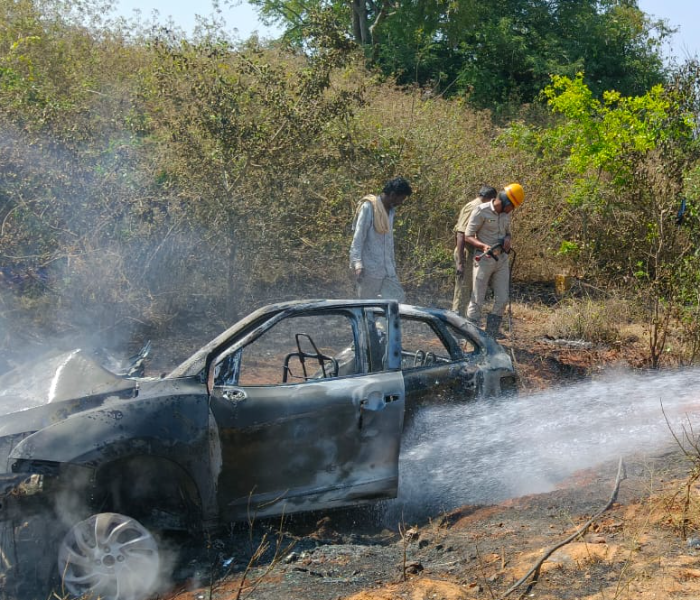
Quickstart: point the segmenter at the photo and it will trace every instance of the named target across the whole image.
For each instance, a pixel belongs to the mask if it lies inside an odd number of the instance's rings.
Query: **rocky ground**
[[[553,492],[518,498],[492,506],[464,506],[447,514],[437,514],[421,523],[406,523],[391,531],[379,524],[374,508],[316,514],[237,527],[226,535],[192,544],[179,544],[178,581],[162,590],[159,600],[455,600],[474,598],[609,599],[700,598],[700,507],[695,477],[700,474],[700,452],[683,453],[678,445],[659,456],[627,456],[622,467],[618,461],[575,474]],[[606,368],[622,364],[633,368],[644,364],[646,351],[642,331],[626,331],[623,343],[597,347],[570,343],[543,335],[542,317],[517,304],[513,308],[513,331],[502,343],[512,352],[522,380],[522,393],[543,388],[565,379],[589,377]],[[532,577],[515,586],[547,554],[548,558]]]

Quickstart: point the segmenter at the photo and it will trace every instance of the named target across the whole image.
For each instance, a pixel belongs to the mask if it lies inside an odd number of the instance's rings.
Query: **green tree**
[[[575,79],[556,76],[544,93],[551,110],[564,117],[559,125],[540,133],[540,149],[565,188],[564,203],[552,208],[557,229],[562,236],[562,247],[576,247],[587,260],[589,273],[638,287],[643,297],[649,299],[651,315],[650,357],[655,366],[663,347],[669,315],[684,308],[695,295],[686,292],[696,285],[696,277],[688,278],[688,274],[700,268],[695,233],[677,226],[676,217],[684,187],[684,177],[700,157],[700,149],[695,134],[698,125],[697,84],[687,84],[698,76],[696,67],[685,74],[678,74],[674,87],[655,86],[642,96],[624,96],[614,91],[604,91],[602,100],[596,99],[580,73]]]
[[[556,75],[543,93],[552,111],[564,116],[560,125],[541,131],[540,146],[544,157],[554,165],[567,189],[565,196],[568,205],[581,216],[576,242],[589,249],[591,258],[597,257],[602,268],[628,269],[633,265],[638,265],[630,272],[643,273],[644,277],[654,277],[665,255],[662,250],[675,230],[668,227],[670,216],[675,214],[677,199],[683,188],[682,172],[697,158],[697,145],[693,134],[697,118],[680,100],[677,92],[656,86],[642,96],[624,96],[614,91],[604,92],[602,100],[596,99],[580,74],[573,79]],[[645,265],[641,271],[637,268],[641,259]]]
[[[636,0],[498,0],[491,2],[464,0],[401,3],[386,0],[254,0],[264,18],[283,24],[288,40],[303,43],[302,26],[314,6],[330,10],[343,25],[344,31],[363,47],[371,61],[400,82],[433,87],[436,92],[467,95],[476,106],[491,107],[511,103],[532,102],[553,74],[575,76],[576,71],[585,71],[587,83],[598,96],[606,89],[616,89],[625,95],[642,94],[654,84],[661,82],[665,74],[660,53],[660,44],[671,32],[663,22],[652,20],[639,10]]]

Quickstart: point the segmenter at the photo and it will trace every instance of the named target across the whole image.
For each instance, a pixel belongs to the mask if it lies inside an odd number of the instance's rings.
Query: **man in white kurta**
[[[350,264],[355,274],[358,298],[384,298],[395,299],[402,303],[405,299],[405,293],[399,281],[396,270],[394,248],[393,227],[395,211],[412,193],[411,185],[402,177],[396,177],[388,182],[380,194],[365,196],[358,210],[353,227],[354,232],[350,250]]]

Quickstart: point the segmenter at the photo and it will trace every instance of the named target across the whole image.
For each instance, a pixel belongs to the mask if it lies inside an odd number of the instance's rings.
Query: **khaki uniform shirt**
[[[482,204],[482,201],[480,197],[478,197],[473,200],[465,204],[462,208],[459,214],[457,222],[454,228],[454,233],[460,232],[465,233],[469,219],[471,215],[475,208]]]
[[[453,230],[455,233],[464,233],[467,227],[471,215],[476,207],[482,204],[482,198],[478,197],[463,206],[459,214],[457,222]],[[465,247],[466,252],[469,256],[473,255],[475,248],[469,244],[465,244],[466,248]],[[458,258],[458,249],[456,245],[453,252],[456,261]]]
[[[511,215],[505,212],[497,213],[494,207],[493,201],[479,205],[474,209],[469,220],[465,233],[465,237],[475,237],[480,241],[489,246],[494,246],[503,242],[504,238],[510,235]]]

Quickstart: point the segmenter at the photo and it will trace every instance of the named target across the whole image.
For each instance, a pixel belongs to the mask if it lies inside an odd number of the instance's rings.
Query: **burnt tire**
[[[117,513],[98,513],[74,525],[65,536],[59,546],[58,555],[58,568],[63,588],[74,597],[87,597],[105,600],[143,600],[153,592],[159,575],[160,559],[157,541],[150,531],[133,518]]]

